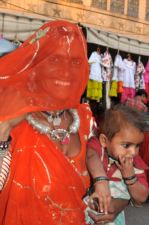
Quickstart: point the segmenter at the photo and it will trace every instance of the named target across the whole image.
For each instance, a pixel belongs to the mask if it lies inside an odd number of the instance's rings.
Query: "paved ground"
[[[126,225],[149,225],[149,200],[142,206],[144,207],[137,208],[130,206],[127,207],[125,211],[126,221]]]

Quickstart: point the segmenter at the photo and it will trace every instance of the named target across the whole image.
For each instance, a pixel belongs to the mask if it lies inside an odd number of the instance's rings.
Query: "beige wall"
[[[64,19],[75,22],[79,22],[87,26],[93,27],[110,32],[113,32],[117,34],[122,35],[142,41],[149,43],[149,22],[145,20],[145,8],[146,0],[140,0],[139,13],[139,18],[127,17],[127,13],[126,9],[128,1],[129,0],[125,0],[125,4],[124,15],[116,14],[109,12],[110,4],[110,0],[107,0],[107,10],[98,10],[100,9],[90,7],[91,0],[82,0],[82,4],[72,3],[74,1],[50,0],[52,1],[44,0],[2,0],[0,3],[0,11],[5,13],[5,9],[16,10],[24,14],[29,13],[35,13],[37,17],[44,16],[48,19],[48,18],[59,19],[59,18]]]

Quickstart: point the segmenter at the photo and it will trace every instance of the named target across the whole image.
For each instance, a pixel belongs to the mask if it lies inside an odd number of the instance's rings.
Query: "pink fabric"
[[[121,98],[121,102],[123,103],[124,102],[129,98],[133,98],[135,95],[135,89],[133,88],[124,87],[123,90],[123,92]]]
[[[121,98],[121,102],[123,103],[129,98],[133,98],[135,95],[135,89],[133,88],[123,87],[123,92]]]
[[[147,102],[149,102],[149,83],[145,83],[145,90],[147,94]]]
[[[145,83],[149,83],[149,59],[145,68],[145,70],[144,77]]]

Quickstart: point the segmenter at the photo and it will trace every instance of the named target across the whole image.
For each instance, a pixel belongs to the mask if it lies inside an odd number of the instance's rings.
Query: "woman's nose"
[[[65,60],[63,63],[62,67],[63,69],[63,77],[66,78],[70,77],[71,73],[71,71],[70,66],[71,66],[68,60]]]

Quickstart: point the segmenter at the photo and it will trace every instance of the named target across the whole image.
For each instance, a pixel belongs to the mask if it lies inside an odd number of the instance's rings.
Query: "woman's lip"
[[[53,82],[57,85],[66,86],[70,86],[70,81],[64,81],[60,80],[56,80]]]

